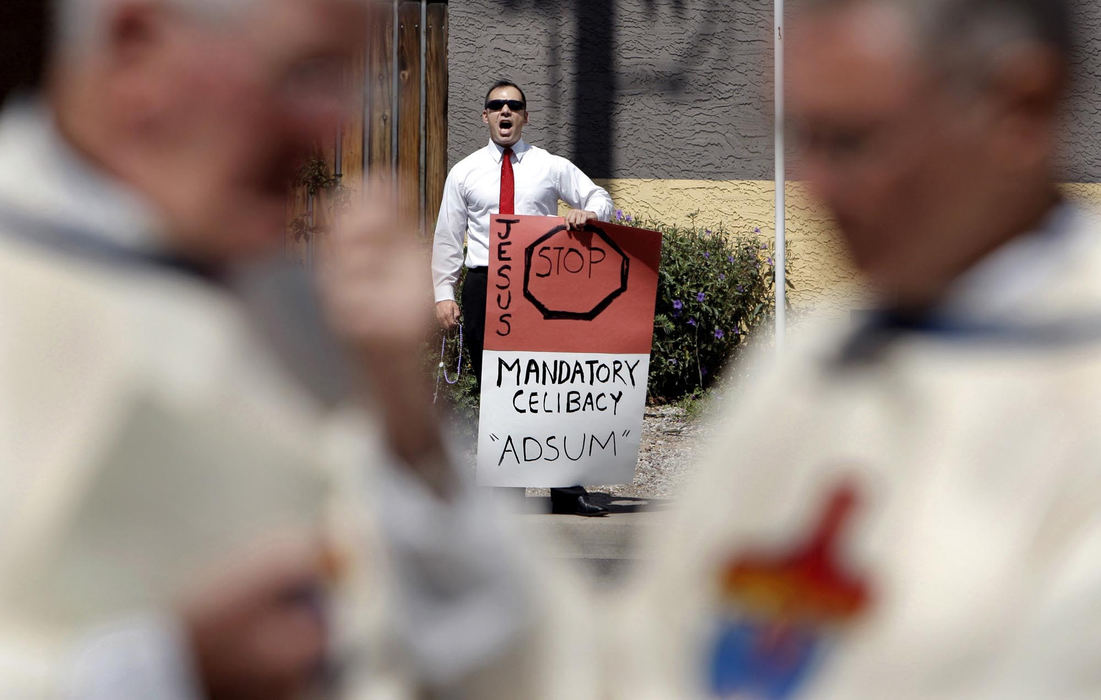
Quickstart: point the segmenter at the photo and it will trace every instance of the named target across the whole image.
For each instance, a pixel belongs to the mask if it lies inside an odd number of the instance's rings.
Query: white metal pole
[[[785,174],[784,127],[785,116],[784,105],[784,0],[774,0],[774,23],[775,27],[774,44],[774,76],[775,184],[775,326],[776,346],[778,354],[783,351],[786,326],[786,259]]]

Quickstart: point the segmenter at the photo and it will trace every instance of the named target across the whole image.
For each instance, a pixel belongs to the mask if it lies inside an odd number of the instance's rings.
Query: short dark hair
[[[493,91],[503,87],[511,87],[520,92],[521,98],[526,108],[527,102],[526,97],[522,88],[515,83],[509,80],[502,79],[495,82],[487,91],[484,103],[488,103],[488,102]]]

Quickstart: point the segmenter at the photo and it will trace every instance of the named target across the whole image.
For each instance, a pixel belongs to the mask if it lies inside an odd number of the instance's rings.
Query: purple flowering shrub
[[[654,221],[640,221],[638,226],[663,233],[662,261],[659,277],[648,391],[651,401],[670,402],[697,394],[715,381],[726,364],[746,342],[748,336],[773,312],[773,258],[771,245],[763,241],[759,230],[734,233],[725,230],[670,226]]]

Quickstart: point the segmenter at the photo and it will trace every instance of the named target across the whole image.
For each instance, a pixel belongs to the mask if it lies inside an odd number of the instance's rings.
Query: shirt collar
[[[522,139],[511,147],[518,163],[521,161],[526,153],[530,150],[531,146]],[[489,153],[496,163],[500,164],[504,153],[504,148],[491,140],[487,146]]]
[[[1082,227],[1077,225],[1080,213],[1074,205],[1063,202],[1053,208],[1035,229],[1017,237],[998,248],[961,276],[951,287],[936,311],[939,315],[951,318],[980,316],[1000,318],[1020,312],[1038,292],[1051,284],[1052,280],[1077,253],[1082,236],[1078,235]]]
[[[63,226],[71,226],[113,244],[136,250],[152,252],[164,250],[164,222],[151,205],[129,187],[100,170],[69,145],[58,130],[52,113],[42,100],[25,98],[13,100],[0,114],[0,202],[24,215]]]
[[[1035,230],[1020,235],[996,249],[956,280],[938,305],[923,313],[908,314],[885,309],[866,313],[842,344],[836,359],[842,365],[872,361],[901,333],[914,332],[942,338],[979,339],[1000,344],[1063,344],[1080,340],[1096,342],[1099,327],[1073,315],[1055,313],[1045,295],[1064,268],[1087,251],[1094,231],[1084,213],[1073,205],[1062,203],[1052,209]]]
[[[1039,338],[1058,343],[1084,335],[1076,317],[1053,316],[1047,293],[1063,269],[1088,252],[1095,230],[1084,213],[1075,206],[1064,202],[1054,207],[1034,230],[1020,235],[995,250],[957,279],[939,304],[925,312],[902,313],[888,309],[867,312],[843,344],[838,359],[843,363],[871,359],[899,332],[920,332],[946,337],[1025,341]],[[1094,338],[1094,330],[1087,326],[1084,337]]]

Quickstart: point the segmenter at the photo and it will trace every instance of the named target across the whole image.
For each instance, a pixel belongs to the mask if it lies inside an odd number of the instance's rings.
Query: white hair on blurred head
[[[1071,0],[797,0],[797,6],[809,10],[830,10],[865,4],[878,4],[898,8],[912,19],[923,51],[930,64],[939,67],[947,75],[965,79],[983,75],[1007,46],[1022,40],[1044,45],[1054,50],[1062,62],[1068,63],[1075,47],[1075,38],[1070,10]]]
[[[102,38],[104,20],[112,8],[119,4],[124,0],[56,0],[56,48],[62,52],[69,53],[93,46]],[[245,10],[259,0],[146,0],[150,2],[164,4],[201,16],[210,17],[214,19],[224,19]]]

